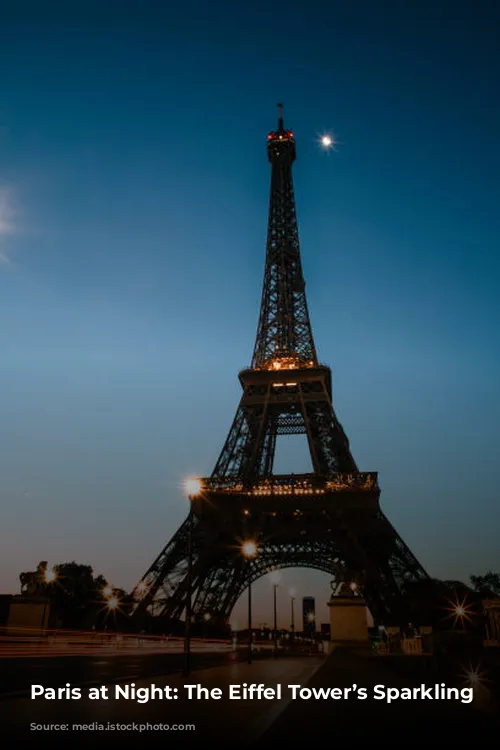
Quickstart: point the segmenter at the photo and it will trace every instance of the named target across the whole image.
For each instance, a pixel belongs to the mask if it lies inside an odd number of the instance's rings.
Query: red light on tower
[[[292,131],[288,131],[287,134],[289,137],[293,137],[293,135]]]

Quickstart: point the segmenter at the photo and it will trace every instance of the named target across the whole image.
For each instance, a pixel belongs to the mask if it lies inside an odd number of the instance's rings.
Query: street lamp
[[[310,626],[310,631],[311,639],[312,643],[315,640],[316,636],[316,630],[315,613],[311,611],[307,613],[307,622],[308,622]]]
[[[47,568],[44,572],[44,580],[46,584],[53,583],[57,578],[57,573],[55,569],[47,570]]]
[[[273,634],[274,642],[274,656],[276,659],[277,655],[278,640],[277,631],[277,594],[278,582],[280,578],[280,574],[279,571],[274,571],[271,575],[271,579],[273,582],[273,592],[274,596],[273,600],[274,606],[274,630]]]
[[[291,606],[291,640],[293,643],[294,639],[295,632],[294,611],[294,603],[296,598],[295,596],[296,592],[294,588],[292,588],[291,590],[290,588]]]
[[[251,590],[251,576],[249,577],[248,592],[248,656],[247,658],[248,664],[252,664],[252,613]],[[250,560],[256,557],[258,553],[258,548],[256,542],[252,540],[246,540],[241,547],[241,551],[244,557],[248,560]]]
[[[202,483],[200,479],[196,478],[187,478],[184,483],[184,488],[189,498],[197,495],[201,493],[202,487]]]
[[[184,651],[184,676],[189,675],[190,671],[191,622],[192,614],[192,571],[193,543],[194,509],[193,501],[195,496],[200,494],[202,489],[202,483],[200,479],[194,478],[189,478],[185,480],[184,487],[188,495],[190,505],[188,519],[188,546],[187,555],[188,561],[186,587],[186,613],[185,628]]]
[[[277,657],[278,640],[277,631],[277,593],[278,583],[273,583],[274,595],[274,657]]]

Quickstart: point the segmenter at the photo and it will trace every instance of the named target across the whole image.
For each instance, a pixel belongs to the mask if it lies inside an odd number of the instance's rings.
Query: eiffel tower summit
[[[234,419],[211,476],[189,481],[190,510],[188,516],[133,590],[135,614],[155,608],[157,616],[177,620],[183,616],[189,591],[193,619],[226,622],[238,598],[251,583],[270,571],[287,567],[305,567],[327,572],[339,583],[356,582],[374,618],[386,622],[405,622],[407,585],[430,578],[390,523],[381,509],[377,471],[360,471],[333,406],[331,369],[318,361],[307,304],[301,260],[292,171],[297,149],[292,131],[285,129],[281,104],[277,129],[267,135],[267,155],[272,168],[265,268],[259,320],[251,366],[239,373],[242,395]],[[278,436],[306,434],[313,472],[284,475],[272,473]]]

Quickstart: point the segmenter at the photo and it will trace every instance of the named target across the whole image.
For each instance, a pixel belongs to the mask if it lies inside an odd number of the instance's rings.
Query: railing
[[[255,367],[245,367],[240,371],[242,374],[252,372],[257,372],[267,371],[278,373],[293,370],[312,369],[323,368],[329,369],[328,366],[321,362],[310,360],[302,360],[298,358],[290,357],[281,357],[283,358],[272,359],[268,360],[259,366]]]
[[[232,477],[225,477],[211,478],[202,480],[204,489],[213,491],[233,494],[256,495],[312,495],[333,492],[358,491],[371,491],[378,488],[378,476],[376,472],[341,473],[326,475],[278,475],[258,479],[250,483],[243,482],[240,478]]]

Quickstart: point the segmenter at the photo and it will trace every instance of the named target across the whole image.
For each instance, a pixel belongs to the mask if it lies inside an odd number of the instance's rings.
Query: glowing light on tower
[[[250,540],[243,543],[241,548],[243,555],[247,558],[251,558],[256,556],[258,550],[255,541]]]

